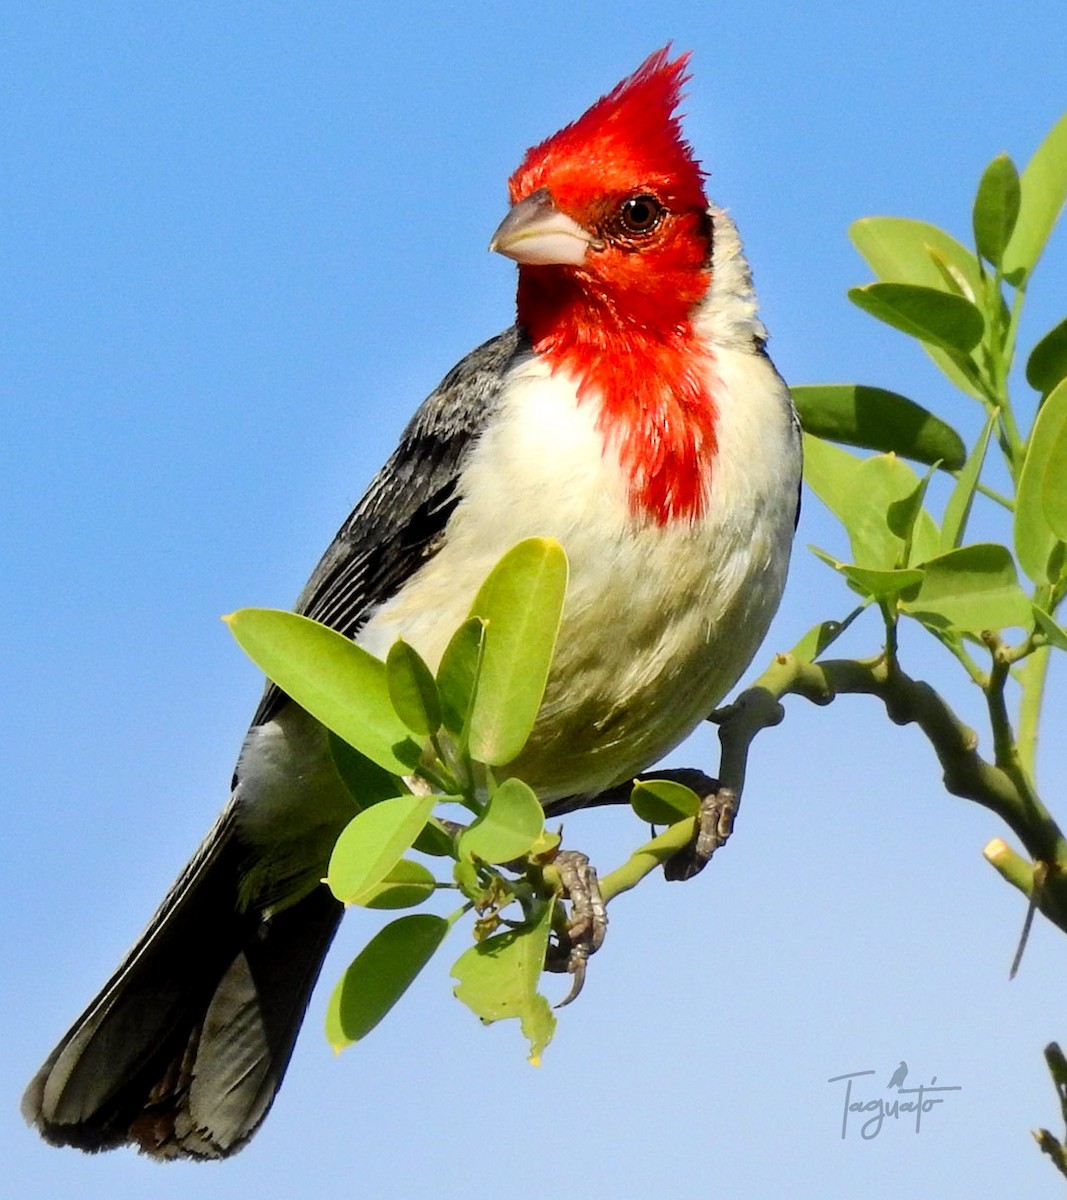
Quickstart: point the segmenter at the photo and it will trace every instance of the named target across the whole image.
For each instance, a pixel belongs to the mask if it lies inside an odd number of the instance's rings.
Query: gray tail
[[[273,916],[240,904],[239,888],[245,861],[229,811],[222,816],[124,962],[49,1057],[24,1093],[22,1113],[49,1142],[95,1152],[130,1142],[156,1158],[221,1158],[239,1150],[264,1119],[284,1075],[309,998],[343,909],[322,886]]]

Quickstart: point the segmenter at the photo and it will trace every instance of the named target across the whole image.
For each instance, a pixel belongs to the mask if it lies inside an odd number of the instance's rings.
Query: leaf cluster
[[[262,609],[242,609],[226,619],[241,647],[287,695],[326,727],[336,771],[351,796],[355,814],[338,837],[326,868],[325,882],[343,904],[381,911],[418,907],[440,892],[459,897],[459,906],[446,916],[418,912],[398,917],[377,931],[337,982],[327,1007],[326,1034],[336,1051],[363,1039],[391,1010],[461,917],[472,912],[474,942],[454,963],[455,994],[484,1022],[517,1018],[535,1063],[554,1033],[556,1018],[538,987],[552,935],[567,930],[561,875],[553,867],[561,837],[546,829],[544,808],[531,788],[507,769],[525,747],[541,707],[565,600],[568,564],[558,542],[534,537],[512,547],[487,577],[434,671],[408,642],[396,641],[383,662],[331,629],[293,613]],[[635,788],[635,807],[641,818],[675,826],[688,838],[699,803],[696,794],[679,784],[652,782]],[[606,898],[630,886],[677,846],[678,832],[664,843],[645,847],[605,885]]]
[[[1012,972],[1017,969],[1036,910],[1067,933],[1067,840],[1038,791],[1035,753],[1050,655],[1067,650],[1067,631],[1059,614],[1067,591],[1067,317],[1039,338],[1025,360],[1025,379],[1032,391],[1020,403],[1013,392],[1020,318],[1035,269],[1067,198],[1067,114],[1062,116],[1021,173],[1006,154],[996,156],[981,175],[971,211],[972,249],[926,221],[876,216],[855,222],[851,237],[876,279],[848,293],[858,308],[917,341],[947,379],[982,408],[981,428],[969,447],[946,420],[903,396],[866,384],[811,385],[792,389],[805,433],[805,481],[841,523],[849,541],[850,562],[811,547],[859,599],[844,619],[820,621],[727,709],[717,715],[722,743],[721,784],[740,791],[750,746],[759,732],[783,719],[782,697],[795,693],[823,706],[845,693],[876,695],[894,723],[916,723],[938,755],[948,792],[977,802],[1002,817],[1022,844],[1021,855],[998,837],[985,846],[985,859],[1030,901]],[[955,656],[964,673],[985,695],[993,761],[979,753],[980,737],[960,720],[946,698],[901,665],[897,634],[900,620],[912,620]],[[821,658],[842,632],[867,610],[880,614],[883,643],[880,652],[863,659]],[[969,539],[972,512],[980,504],[1004,531],[1003,541]],[[947,501],[936,516],[927,503],[929,481],[939,469],[955,479]],[[1034,1134],[1061,1171],[1067,1173],[1063,1146],[1048,1130]],[[1045,1052],[1061,1101],[1064,1095],[1064,1059],[1055,1043]],[[834,442],[879,452],[864,460]],[[903,458],[928,467],[921,477]],[[1007,490],[989,482],[1007,477]]]
[[[1055,615],[1067,591],[1067,318],[1037,342],[1026,361],[1026,378],[1037,394],[1018,411],[1009,386],[1021,311],[1032,275],[1067,195],[1067,115],[1054,127],[1021,175],[1007,154],[995,157],[981,177],[972,209],[973,250],[927,222],[893,217],[869,217],[853,224],[852,238],[877,280],[848,292],[854,304],[918,342],[946,377],[983,409],[982,429],[969,447],[945,419],[904,396],[865,384],[812,385],[793,388],[805,433],[805,481],[844,526],[852,553],[849,562],[812,548],[860,598],[860,605],[846,621],[820,623],[795,650],[809,661],[823,652],[860,610],[880,610],[886,629],[886,653],[895,654],[897,621],[911,618],[953,653],[973,680],[985,689],[1002,687],[1004,671],[1052,647],[1067,651],[1067,632]],[[968,538],[976,500],[1011,515],[1011,535],[1002,543]],[[927,502],[928,484],[938,469],[955,479],[943,511],[935,516]],[[988,486],[995,447],[1011,488],[1007,496]],[[1025,731],[1024,765],[1032,774],[1033,714]],[[881,451],[865,460],[833,442]],[[993,656],[988,668],[975,661],[975,645]],[[903,458],[928,467],[921,476]]]

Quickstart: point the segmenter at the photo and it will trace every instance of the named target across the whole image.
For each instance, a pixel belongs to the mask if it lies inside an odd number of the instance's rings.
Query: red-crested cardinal
[[[315,569],[296,607],[381,655],[401,635],[434,667],[484,577],[506,550],[528,535],[558,538],[571,562],[565,609],[544,704],[528,746],[509,770],[535,787],[549,810],[601,793],[642,771],[682,740],[732,687],[757,650],[782,595],[798,505],[801,441],[787,389],[769,359],[750,276],[732,220],[705,199],[702,174],[675,115],[688,56],[672,60],[664,48],[569,126],[530,150],[509,183],[511,206],[490,247],[519,263],[516,324],[460,361],[420,407],[388,460]],[[41,1068],[23,1098],[24,1113],[48,1141],[94,1151],[130,1142],[156,1157],[222,1158],[241,1147],[261,1123],[278,1089],[341,908],[321,882],[330,848],[353,809],[326,748],[324,729],[275,688],[268,687],[240,753],[230,802],[127,958]]]

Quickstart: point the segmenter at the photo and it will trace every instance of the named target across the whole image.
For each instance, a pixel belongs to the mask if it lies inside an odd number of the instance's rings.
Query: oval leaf
[[[1021,194],[1020,209],[1014,232],[1003,258],[1003,273],[1014,283],[1019,283],[1032,271],[1042,252],[1067,197],[1067,113],[1065,113],[1048,134],[1024,169],[1020,178]]]
[[[481,815],[460,836],[458,845],[459,853],[465,857],[475,857],[487,863],[506,863],[524,856],[540,839],[544,826],[544,812],[533,790],[519,779],[512,778],[506,780],[496,787]]]
[[[443,918],[427,914],[414,914],[397,919],[379,931],[347,969],[335,988],[328,1003],[326,1015],[326,1036],[335,1053],[366,1036],[397,1002],[432,956],[448,932],[449,922]]]
[[[967,354],[982,340],[985,324],[981,311],[967,299],[933,288],[894,283],[874,283],[861,288],[849,288],[848,297],[859,307],[893,327],[924,342],[956,354]]]
[[[358,814],[344,829],[337,841],[330,859],[326,881],[334,895],[343,902],[351,903],[382,881],[415,842],[430,816],[439,797],[410,795],[382,801]]]
[[[973,254],[949,234],[932,224],[907,218],[887,217],[870,217],[854,222],[849,231],[853,243],[879,279],[888,282],[908,283],[944,289],[973,301],[983,293],[979,262]],[[982,394],[973,377],[948,352],[924,342],[924,349],[952,382],[967,394],[982,399]]]
[[[875,570],[848,564],[838,564],[838,569],[858,593],[874,599],[891,601],[921,582],[923,577],[923,571],[916,568],[885,570]]]
[[[1045,477],[1050,458],[1067,421],[1067,378],[1052,391],[1043,403],[1030,435],[1026,456],[1017,489],[1014,518],[1014,546],[1021,566],[1031,580],[1038,585],[1058,581],[1058,570],[1051,569],[1050,561],[1057,539],[1045,514]]]
[[[803,430],[815,436],[881,452],[894,452],[910,459],[930,465],[937,464],[949,471],[960,469],[966,460],[966,449],[960,436],[946,423],[906,397],[885,389],[855,384],[800,385],[791,389]]]
[[[469,729],[469,750],[474,759],[490,765],[503,765],[517,757],[528,739],[544,694],[563,607],[567,578],[567,560],[560,544],[552,539],[532,538],[515,545],[496,565],[480,589],[470,613],[486,621],[485,643]]]
[[[1067,542],[1067,413],[1049,448],[1041,488],[1042,511],[1051,531],[1061,542]]]
[[[367,908],[386,910],[414,907],[422,903],[432,895],[436,886],[436,881],[432,873],[423,864],[402,858],[377,885],[351,898],[351,903]]]
[[[1007,548],[997,544],[976,544],[951,551],[923,564],[923,579],[915,596],[901,605],[904,611],[924,622],[939,628],[951,628],[976,634],[1009,626],[1029,627],[1032,622],[1031,603],[1020,587],[1013,559]]]
[[[965,281],[970,300],[981,294],[981,273],[977,258],[959,242],[940,228],[929,223],[909,218],[889,217],[867,217],[854,222],[849,231],[851,240],[877,277],[882,281],[904,283],[936,288],[943,282],[941,262],[952,265],[954,274]]]
[[[811,545],[812,552],[822,561],[844,576],[854,591],[866,598],[881,600],[890,600],[921,582],[924,573],[918,569],[878,569],[866,568],[840,562],[817,547]]]
[[[647,780],[636,782],[631,793],[631,805],[637,816],[650,825],[672,825],[681,820],[696,816],[700,809],[701,799],[691,788],[672,780]]]
[[[278,687],[315,718],[388,772],[399,775],[409,773],[419,761],[421,750],[395,712],[389,698],[384,664],[341,634],[307,618],[287,611],[245,608],[224,618],[239,645]]]
[[[994,266],[999,267],[1017,221],[1020,205],[1020,181],[1015,165],[1005,153],[992,160],[981,177],[974,204],[972,221],[977,252]]]
[[[1062,380],[1067,377],[1067,317],[1042,337],[1034,347],[1028,359],[1026,369],[1026,377],[1031,386],[1043,395],[1047,395]]]
[[[457,740],[462,748],[465,744],[465,737],[478,679],[485,638],[485,622],[477,617],[466,620],[452,636],[440,662],[436,682],[441,705],[441,715],[444,726]]]
[[[436,684],[429,668],[415,650],[402,640],[398,640],[390,647],[386,661],[386,675],[389,694],[395,711],[407,728],[422,736],[435,734],[441,725],[441,711]]]

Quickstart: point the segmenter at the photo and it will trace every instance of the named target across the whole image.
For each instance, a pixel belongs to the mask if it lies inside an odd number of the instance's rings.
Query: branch
[[[951,794],[979,803],[1001,817],[1019,838],[1035,862],[1047,864],[1046,882],[1036,899],[1037,906],[1056,924],[1067,932],[1067,846],[1060,829],[1031,786],[1024,772],[990,763],[978,753],[978,737],[927,682],[910,677],[884,655],[864,660],[830,660],[819,663],[805,661],[792,654],[779,654],[765,673],[731,705],[710,716],[718,726],[722,746],[721,785],[742,792],[750,743],[761,730],[780,723],[783,713],[781,698],[792,693],[815,703],[826,706],[841,694],[868,694],[880,699],[894,724],[917,724],[933,747],[943,770],[944,785]],[[1014,870],[1016,886],[1022,886],[1023,873]]]

